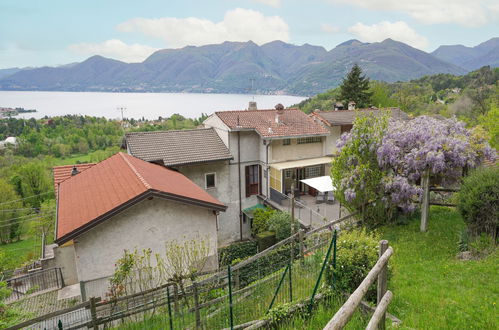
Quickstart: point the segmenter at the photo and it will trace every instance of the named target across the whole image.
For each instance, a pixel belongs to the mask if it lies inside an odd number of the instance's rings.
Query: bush
[[[258,243],[258,249],[259,251],[263,251],[276,243],[276,236],[274,232],[273,232],[265,231],[267,232],[263,232],[256,235],[257,245]]]
[[[353,292],[360,284],[378,260],[379,250],[379,243],[380,239],[379,235],[374,232],[368,232],[364,229],[357,229],[349,231],[343,231],[338,235],[337,244],[337,255],[336,270],[333,270],[331,263],[327,269],[326,280],[329,285],[334,285],[336,289],[349,293]],[[376,288],[374,284],[365,296],[368,301],[376,298]]]
[[[229,245],[225,247],[220,248],[218,252],[219,254],[219,262],[221,266],[226,266],[233,263],[234,260],[239,259],[243,259],[256,254],[258,250],[257,249],[257,241],[246,241],[244,242],[240,242]]]
[[[495,239],[497,234],[499,214],[499,168],[482,168],[474,171],[467,177],[464,180],[458,195],[458,209],[468,226],[468,229],[473,236],[478,236],[482,233],[487,233]]]
[[[254,216],[252,224],[252,233],[255,237],[258,234],[269,230],[269,220],[272,215],[276,212],[275,210],[268,208],[264,208],[266,209],[258,209],[254,211],[253,216]]]
[[[277,241],[280,241],[287,238],[291,236],[292,232],[291,223],[291,214],[284,212],[276,211],[271,216],[268,221],[269,225],[269,231],[275,232],[275,234]],[[296,219],[294,225],[293,223],[294,228],[299,229]]]

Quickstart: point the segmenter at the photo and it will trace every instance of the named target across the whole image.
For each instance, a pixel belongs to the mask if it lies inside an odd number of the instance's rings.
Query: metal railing
[[[60,288],[64,287],[64,283],[61,270],[60,268],[49,268],[51,269],[39,270],[24,275],[13,277],[6,280],[7,286],[11,291],[11,295],[6,300],[6,302],[11,302],[22,298],[41,291],[52,289]]]
[[[322,214],[313,209],[303,200],[298,197],[295,200],[295,215],[296,219],[300,222],[303,227],[312,228],[316,228],[330,221],[334,220],[335,216],[332,214]],[[283,211],[291,212],[291,197],[285,194],[283,194],[273,189],[270,200],[272,202],[274,202],[270,204],[278,208]],[[322,204],[324,209],[327,210],[328,205],[332,205],[325,202],[320,204]]]

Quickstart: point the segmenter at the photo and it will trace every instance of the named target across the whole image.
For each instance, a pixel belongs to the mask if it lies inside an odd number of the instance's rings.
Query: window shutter
[[[249,197],[250,195],[250,181],[249,170],[249,166],[246,166],[245,169],[245,183],[246,193],[246,197]]]
[[[258,178],[259,194],[262,195],[262,181],[263,183],[262,176],[262,166],[260,165],[258,165],[259,172],[258,173],[259,177]]]

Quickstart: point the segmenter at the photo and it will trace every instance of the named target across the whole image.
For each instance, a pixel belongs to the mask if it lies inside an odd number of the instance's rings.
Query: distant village
[[[12,108],[4,107],[0,107],[0,118],[6,118],[16,116],[21,113],[30,113],[37,112],[37,110],[35,109],[25,109],[21,107]]]

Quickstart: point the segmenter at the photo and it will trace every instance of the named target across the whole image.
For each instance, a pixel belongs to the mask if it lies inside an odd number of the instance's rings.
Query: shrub
[[[349,293],[353,292],[360,284],[367,275],[378,259],[380,238],[378,234],[374,232],[368,232],[364,229],[356,229],[349,231],[343,231],[338,235],[337,244],[337,255],[336,270],[333,270],[331,263],[327,269],[326,280],[329,285],[334,285],[336,289]],[[371,300],[376,297],[376,288],[374,284],[366,295],[366,299]]]
[[[239,259],[243,259],[247,257],[251,256],[257,253],[257,241],[247,241],[245,242],[241,242],[235,243],[219,249],[219,262],[221,266],[226,266],[233,263],[234,260]]]
[[[269,220],[272,215],[276,212],[275,210],[268,208],[264,208],[266,209],[258,209],[254,211],[253,216],[254,216],[252,224],[252,233],[255,237],[258,234],[269,230]]]
[[[498,227],[499,211],[499,168],[482,168],[474,171],[467,177],[464,180],[458,195],[458,209],[467,225],[470,232],[473,236],[479,236],[482,232],[491,235],[495,240]]]
[[[287,238],[292,235],[291,220],[291,214],[284,212],[277,211],[268,219],[269,225],[269,231],[275,232],[275,234],[277,241],[280,241]],[[293,225],[298,231],[298,223],[295,219],[295,223]]]
[[[273,232],[265,231],[267,232],[263,232],[256,235],[256,238],[258,246],[258,251],[262,251],[268,248],[276,243],[276,236],[274,232]]]

